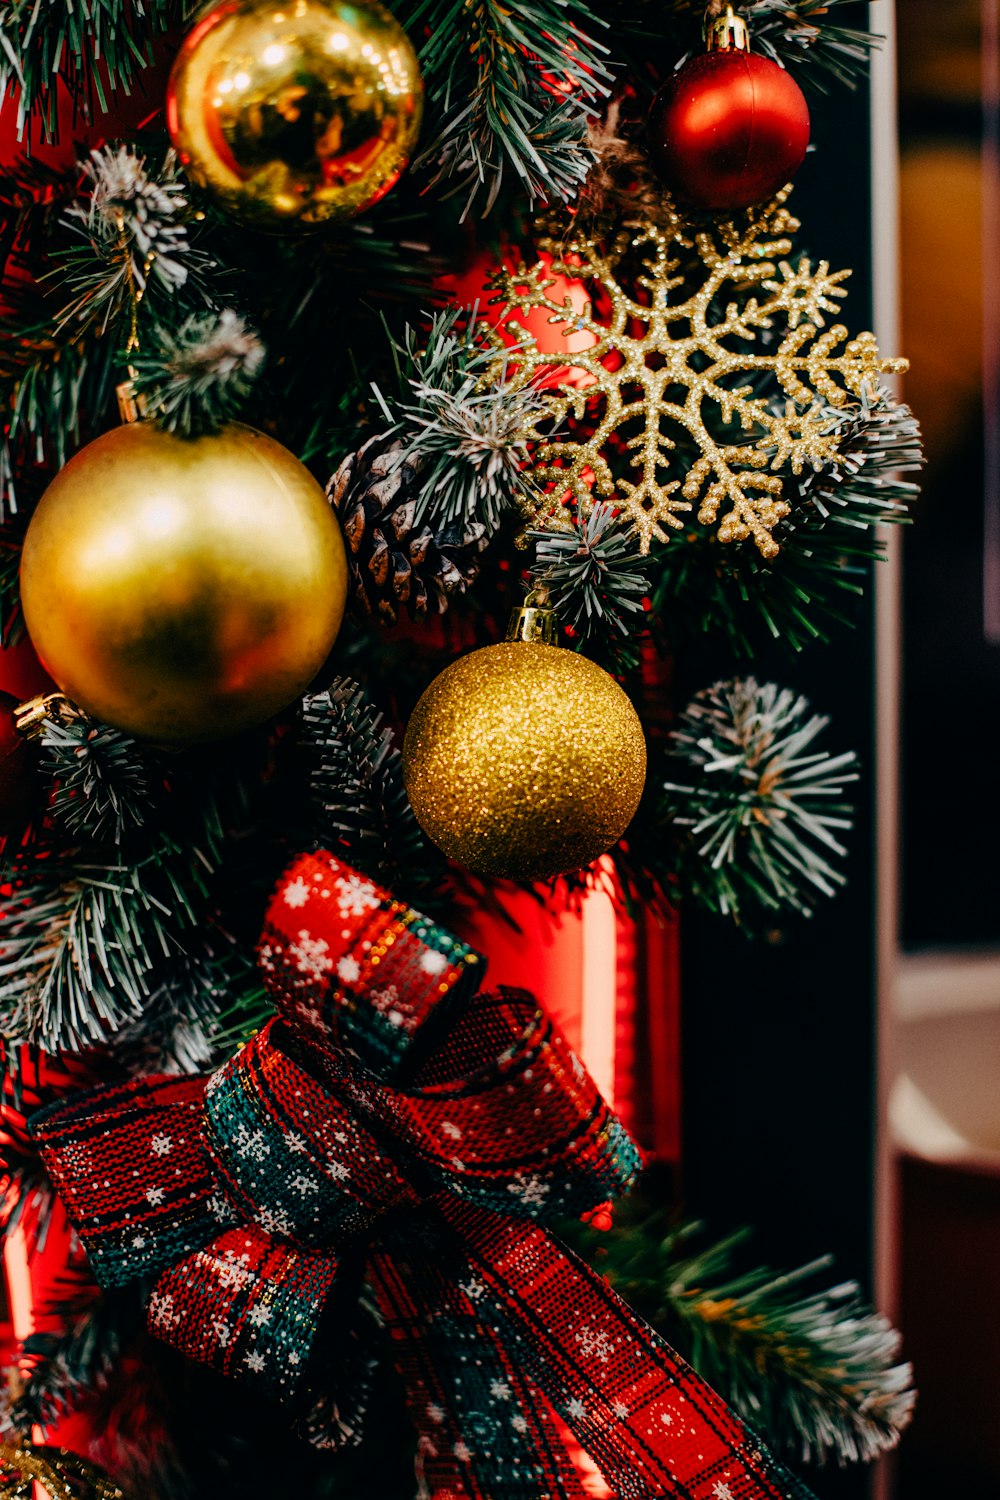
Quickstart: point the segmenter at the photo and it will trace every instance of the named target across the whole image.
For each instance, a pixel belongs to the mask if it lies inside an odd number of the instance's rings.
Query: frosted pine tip
[[[613,1228],[612,1202],[609,1200],[581,1214],[581,1221],[597,1231],[606,1232]]]

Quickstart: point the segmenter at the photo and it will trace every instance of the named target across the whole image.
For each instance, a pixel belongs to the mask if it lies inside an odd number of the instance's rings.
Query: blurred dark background
[[[686,909],[682,925],[684,1184],[687,1207],[721,1232],[742,1224],[753,1225],[755,1258],[785,1269],[830,1251],[837,1262],[831,1275],[871,1285],[875,1055],[873,824],[874,790],[874,650],[870,592],[854,630],[845,629],[796,657],[775,647],[754,657],[749,669],[761,680],[774,680],[802,690],[817,711],[833,716],[826,740],[829,750],[856,749],[864,778],[853,791],[857,811],[846,891],[820,904],[813,919],[793,922],[755,943],[724,924]],[[797,177],[791,206],[802,224],[796,248],[836,269],[853,267],[843,320],[856,332],[872,326],[871,271],[870,115],[867,89],[809,97],[814,148]],[[677,701],[706,682],[748,669],[714,648],[700,657],[687,647],[681,657]],[[870,1493],[871,1472],[858,1468],[809,1472],[808,1480],[821,1500],[861,1500]],[[855,3],[837,12],[840,24],[867,25],[868,5]]]

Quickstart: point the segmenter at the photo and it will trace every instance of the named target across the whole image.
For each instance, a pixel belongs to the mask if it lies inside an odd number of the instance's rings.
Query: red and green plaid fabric
[[[553,1235],[556,1220],[590,1210],[628,1187],[640,1165],[638,1150],[567,1043],[531,997],[515,991],[477,992],[483,962],[469,948],[326,853],[297,858],[270,904],[259,957],[278,1015],[223,1068],[197,1079],[153,1078],[77,1096],[36,1115],[31,1129],[103,1285],[156,1277],[147,1308],[151,1330],[184,1353],[292,1404],[313,1440],[333,1446],[357,1435],[372,1351],[364,1330],[366,1280],[385,1326],[418,1432],[422,1491],[439,1500],[581,1500],[584,1492],[562,1436],[567,1427],[594,1459],[617,1496],[687,1500],[805,1500],[805,1489],[778,1466],[722,1400]]]

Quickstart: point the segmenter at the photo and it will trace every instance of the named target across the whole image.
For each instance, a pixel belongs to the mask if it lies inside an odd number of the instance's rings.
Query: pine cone
[[[403,444],[380,435],[369,439],[357,453],[347,455],[331,480],[327,493],[341,520],[348,547],[352,597],[359,612],[394,625],[404,604],[412,618],[421,619],[430,611],[444,613],[450,594],[464,592],[479,573],[479,555],[487,544],[486,528],[479,522],[451,527],[436,535],[424,520],[418,528],[414,523],[421,467],[418,461],[392,459]]]

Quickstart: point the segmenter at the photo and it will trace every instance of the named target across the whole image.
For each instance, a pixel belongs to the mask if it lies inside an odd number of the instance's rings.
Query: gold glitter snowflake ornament
[[[531,523],[555,528],[568,521],[567,501],[584,517],[599,498],[609,500],[634,523],[644,553],[684,523],[678,518],[698,504],[698,519],[726,543],[752,537],[765,558],[780,550],[772,532],[790,508],[783,495],[785,475],[831,462],[838,448],[828,409],[875,386],[878,375],[904,370],[906,361],[881,359],[872,334],[851,338],[839,322],[826,329],[826,315],[837,315],[848,271],[831,273],[827,262],[787,261],[797,223],[783,207],[784,193],[761,216],[696,232],[678,220],[668,229],[647,225],[604,244],[573,229],[540,234],[538,245],[553,261],[500,271],[494,284],[509,311],[547,310],[550,323],[593,334],[596,341],[582,353],[544,352],[515,316],[505,315],[503,326],[521,345],[512,355],[494,328],[483,333],[498,351],[490,376],[523,385],[572,360],[570,379],[543,392],[544,409],[529,433],[541,495]],[[549,296],[554,274],[582,280],[593,287],[592,301],[583,314]]]

